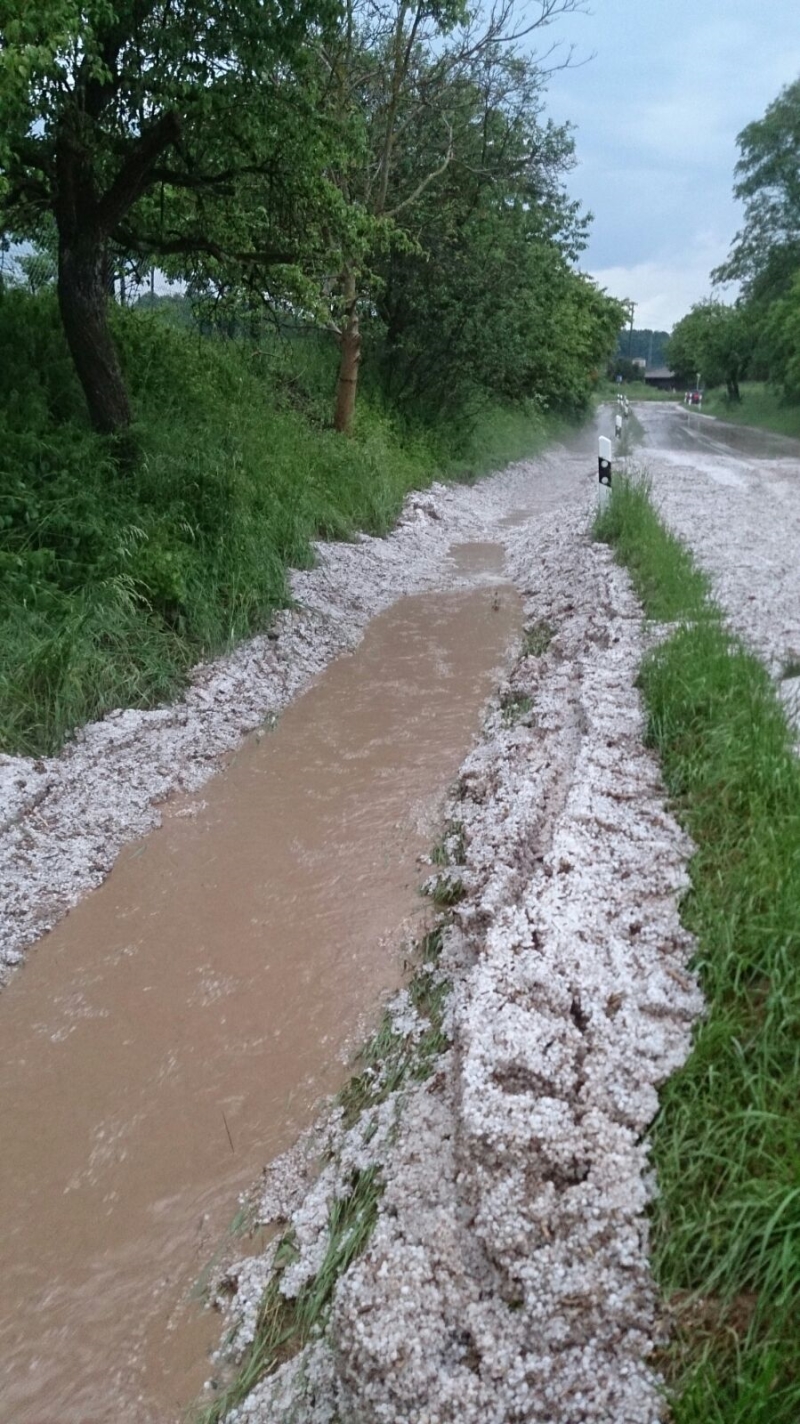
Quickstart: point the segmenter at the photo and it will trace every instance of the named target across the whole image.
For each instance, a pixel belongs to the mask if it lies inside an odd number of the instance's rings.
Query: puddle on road
[[[451,545],[448,555],[460,575],[475,575],[488,574],[496,576],[502,575],[505,565],[505,550],[498,543],[473,541]]]
[[[513,510],[499,521],[499,527],[504,528],[514,528],[522,525],[532,518],[536,511],[530,508],[519,508]]]
[[[495,672],[522,617],[513,588],[485,586],[472,590],[407,598],[376,618],[356,652],[335,662],[262,739],[252,738],[198,796],[170,804],[163,827],[123,852],[109,878],[49,934],[0,998],[0,1202],[5,1320],[0,1328],[0,1418],[28,1424],[173,1424],[210,1374],[206,1352],[218,1343],[219,1318],[186,1298],[236,1210],[236,1197],[313,1117],[315,1103],[344,1080],[343,1053],[377,1017],[380,995],[401,981],[402,942],[424,915],[417,855],[429,849],[440,800],[472,742]]]

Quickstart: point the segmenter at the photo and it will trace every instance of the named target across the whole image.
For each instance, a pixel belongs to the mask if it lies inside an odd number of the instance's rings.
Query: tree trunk
[[[337,383],[334,429],[341,433],[350,434],[355,409],[361,351],[361,337],[359,323],[355,274],[348,270],[344,275],[343,292],[345,300],[344,322],[340,337],[340,359]]]
[[[101,238],[92,234],[81,234],[68,238],[62,235],[59,240],[58,285],[59,308],[67,341],[86,400],[92,425],[101,434],[114,434],[126,430],[131,422],[131,409],[117,354],[108,325],[107,300],[103,243]]]

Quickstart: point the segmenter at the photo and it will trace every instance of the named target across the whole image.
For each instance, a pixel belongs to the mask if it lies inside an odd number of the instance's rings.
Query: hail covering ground
[[[337,655],[355,646],[371,618],[403,595],[441,587],[448,549],[453,540],[477,540],[523,499],[530,486],[531,468],[521,465],[512,472],[475,489],[439,486],[409,498],[396,529],[387,540],[362,536],[353,543],[320,545],[318,568],[290,576],[296,608],[278,613],[269,632],[244,644],[227,657],[196,669],[185,697],[174,704],[153,710],[120,710],[84,728],[59,756],[35,758],[0,756],[0,882],[6,887],[0,914],[0,984],[24,956],[25,949],[106,876],[122,846],[160,823],[159,803],[176,791],[197,791],[247,733],[269,722]],[[541,464],[541,478],[549,478],[546,462]]]
[[[510,568],[532,619],[546,618],[556,633],[544,656],[522,656],[503,694],[531,700],[532,710],[512,725],[495,709],[481,743],[465,763],[449,815],[463,825],[464,862],[457,871],[466,891],[447,936],[442,971],[453,981],[449,1018],[452,1046],[432,1079],[381,1109],[378,1133],[370,1110],[345,1133],[332,1117],[326,1128],[334,1163],[313,1183],[303,1176],[303,1160],[317,1157],[319,1142],[304,1145],[269,1174],[260,1217],[291,1221],[301,1253],[282,1285],[291,1296],[316,1272],[324,1249],[329,1205],[355,1168],[379,1164],[387,1184],[371,1244],[338,1285],[330,1331],[261,1385],[232,1417],[243,1424],[295,1419],[312,1424],[355,1418],[390,1424],[501,1424],[509,1420],[652,1422],[663,1416],[659,1381],[646,1362],[658,1333],[656,1300],[647,1262],[646,1206],[653,1188],[642,1136],[656,1109],[656,1086],[684,1060],[701,1002],[686,965],[691,947],[676,914],[690,846],[664,807],[658,768],[642,742],[642,713],[634,681],[642,649],[640,616],[625,575],[587,535],[587,510],[580,508],[525,525],[509,539]],[[239,1287],[232,1309],[241,1349],[251,1335],[271,1255],[232,1273]]]
[[[691,847],[666,810],[657,766],[645,746],[635,674],[644,647],[640,616],[626,576],[587,532],[595,487],[590,456],[556,450],[471,489],[437,487],[410,500],[391,538],[321,547],[318,568],[292,576],[298,607],[280,614],[272,632],[196,673],[182,702],[153,712],[123,711],[87,728],[58,758],[0,760],[0,873],[7,888],[1,930],[6,974],[39,935],[106,874],[122,844],[158,823],[158,802],[176,789],[196,790],[245,733],[278,713],[332,657],[357,642],[371,616],[403,594],[442,587],[447,551],[455,539],[501,541],[531,622],[547,621],[555,634],[546,652],[520,657],[505,691],[530,711],[511,721],[495,705],[480,743],[465,765],[450,815],[463,824],[463,888],[439,969],[454,984],[447,1011],[451,1045],[434,1077],[399,1101],[389,1096],[375,1120],[345,1129],[334,1112],[320,1128],[334,1154],[322,1177],[310,1170],[319,1137],[270,1170],[260,1216],[292,1221],[301,1251],[283,1286],[295,1292],[319,1264],[329,1203],[354,1167],[378,1163],[387,1184],[371,1243],[337,1288],[330,1330],[256,1390],[237,1412],[241,1421],[364,1419],[421,1423],[524,1420],[650,1424],[663,1414],[659,1382],[647,1361],[660,1326],[647,1260],[646,1206],[653,1189],[643,1136],[656,1108],[656,1086],[685,1058],[701,999],[686,966],[691,950],[676,913]],[[791,560],[797,532],[790,466],[658,450],[646,457],[664,515],[712,573],[721,603],[776,672],[800,652],[800,573]],[[247,1345],[270,1253],[234,1272],[235,1351]],[[399,1028],[413,1035],[421,1028],[402,996],[397,1007]],[[551,483],[551,507],[530,497]],[[535,517],[513,521],[533,501]]]
[[[630,456],[630,467],[646,472],[651,481],[655,503],[667,524],[692,551],[699,565],[710,575],[715,596],[730,623],[779,681],[789,710],[800,716],[800,533],[800,444],[777,437],[764,437],[772,458],[764,459],[748,452],[756,442],[738,427],[725,426],[707,417],[692,417],[699,445],[675,449],[673,422],[683,428],[687,417],[673,410],[640,404],[635,412],[644,430],[644,445]]]

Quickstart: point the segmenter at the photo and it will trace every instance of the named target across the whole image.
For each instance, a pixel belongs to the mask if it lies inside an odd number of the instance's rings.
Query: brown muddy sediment
[[[0,1332],[0,1414],[16,1423],[169,1424],[194,1395],[208,1372],[204,1350],[217,1343],[218,1321],[185,1300],[192,1282],[213,1252],[237,1202],[267,1159],[286,1149],[343,1075],[342,1055],[387,990],[401,981],[402,940],[424,916],[416,858],[429,847],[440,801],[466,752],[520,616],[515,590],[488,582],[470,591],[405,598],[373,621],[357,651],[334,662],[271,730],[248,740],[224,771],[194,796],[172,802],[163,827],[123,851],[111,875],[45,938],[1,998],[0,1206],[5,1224],[0,1252],[7,1308]],[[499,573],[498,555],[464,546],[455,555],[460,572]]]

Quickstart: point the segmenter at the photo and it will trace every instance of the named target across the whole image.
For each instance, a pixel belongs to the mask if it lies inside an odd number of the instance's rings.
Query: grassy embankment
[[[0,390],[0,752],[54,752],[74,728],[118,706],[153,706],[178,694],[192,665],[266,626],[274,610],[288,602],[287,568],[310,566],[314,537],[347,538],[360,530],[381,534],[391,528],[407,492],[442,476],[467,480],[540,447],[556,426],[531,409],[483,408],[468,430],[403,423],[366,384],[354,439],[339,438],[329,427],[336,357],[333,345],[261,331],[258,343],[214,339],[173,327],[154,313],[114,311],[117,334],[139,421],[135,435],[141,454],[134,470],[120,475],[103,441],[91,432],[50,296],[0,293],[0,366],[12,376]]]
[[[762,382],[744,382],[741,386],[741,404],[730,404],[723,389],[715,389],[705,393],[702,410],[704,414],[713,415],[725,421],[761,427],[783,435],[800,439],[800,405],[786,405],[778,394]]]
[[[691,1058],[666,1084],[651,1135],[661,1194],[653,1209],[653,1260],[672,1328],[672,1343],[658,1362],[670,1386],[674,1424],[798,1424],[800,1410],[800,766],[779,698],[761,664],[730,634],[688,552],[661,524],[643,484],[619,484],[594,530],[629,568],[648,617],[679,625],[646,659],[640,674],[650,743],[657,749],[675,813],[698,847],[690,865],[691,888],[682,905],[683,921],[697,938],[696,966],[708,1004],[708,1016],[697,1028]]]

